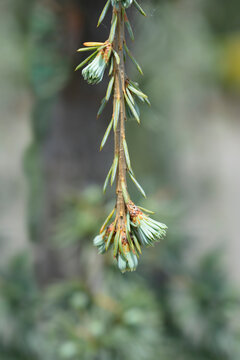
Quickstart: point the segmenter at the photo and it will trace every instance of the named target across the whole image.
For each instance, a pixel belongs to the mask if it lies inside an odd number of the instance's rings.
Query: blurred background
[[[141,107],[142,123],[140,128],[132,121],[127,122],[127,135],[133,167],[148,195],[144,203],[132,187],[133,199],[143,206],[155,210],[155,218],[169,225],[168,238],[144,253],[137,272],[121,275],[112,262],[112,256],[98,256],[92,242],[113,203],[114,190],[102,196],[102,186],[112,158],[112,142],[100,154],[98,149],[110,116],[110,108],[96,121],[96,113],[106,90],[106,80],[94,87],[86,84],[79,73],[73,71],[83,56],[75,52],[84,41],[104,41],[108,36],[110,13],[98,30],[97,21],[105,0],[0,0],[0,40],[1,44],[0,83],[0,282],[0,360],[7,360],[159,360],[220,360],[240,360],[240,354],[240,264],[239,260],[240,170],[239,162],[240,148],[240,2],[236,0],[154,0],[141,2],[148,15],[145,19],[132,8],[128,11],[137,40],[130,46],[144,70],[144,78],[138,75],[131,63],[127,64],[129,74],[149,96],[152,107]]]

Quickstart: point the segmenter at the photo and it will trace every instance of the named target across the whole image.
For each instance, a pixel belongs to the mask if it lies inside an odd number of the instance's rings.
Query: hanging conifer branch
[[[85,47],[78,50],[79,52],[92,51],[92,54],[77,66],[76,70],[83,67],[82,74],[85,80],[90,84],[96,84],[101,81],[108,66],[110,78],[105,97],[102,101],[97,116],[100,116],[106,104],[113,93],[113,105],[112,116],[101,143],[100,150],[103,148],[111,132],[114,132],[114,153],[113,162],[104,184],[104,193],[109,183],[116,183],[116,205],[103,224],[99,235],[95,237],[94,242],[100,253],[104,253],[112,247],[114,257],[117,261],[119,269],[123,272],[135,270],[138,264],[138,259],[143,246],[152,246],[158,241],[166,236],[167,226],[150,218],[148,214],[152,212],[135,205],[131,200],[127,188],[127,173],[144,198],[146,194],[136,179],[132,169],[125,134],[125,123],[127,119],[133,117],[140,124],[140,114],[136,99],[150,104],[147,96],[141,90],[138,84],[128,79],[125,70],[125,55],[129,56],[136,66],[139,72],[143,74],[140,66],[128,49],[125,39],[125,26],[132,40],[134,38],[132,28],[125,10],[132,5],[143,15],[147,15],[136,0],[108,0],[99,18],[98,26],[100,26],[111,4],[113,10],[109,37],[104,43],[94,42],[84,42]]]

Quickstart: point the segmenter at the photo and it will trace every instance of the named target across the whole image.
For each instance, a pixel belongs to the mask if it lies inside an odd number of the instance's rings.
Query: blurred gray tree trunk
[[[31,38],[31,78],[34,95],[33,128],[33,142],[28,150],[26,158],[26,166],[31,186],[29,203],[30,223],[30,235],[34,243],[35,265],[36,273],[39,283],[43,285],[61,278],[76,275],[85,276],[85,270],[81,266],[80,257],[81,247],[63,251],[57,250],[52,245],[50,240],[52,236],[54,223],[58,215],[64,196],[72,191],[80,191],[90,183],[101,183],[104,179],[108,164],[107,153],[101,155],[98,150],[100,141],[109,116],[108,110],[102,120],[96,120],[96,114],[105,90],[105,83],[95,87],[90,86],[83,81],[80,72],[75,73],[74,68],[82,59],[82,55],[76,53],[76,49],[80,47],[83,41],[104,41],[107,36],[107,28],[103,25],[100,29],[96,28],[97,19],[106,0],[78,1],[36,1],[32,11],[30,28]]]

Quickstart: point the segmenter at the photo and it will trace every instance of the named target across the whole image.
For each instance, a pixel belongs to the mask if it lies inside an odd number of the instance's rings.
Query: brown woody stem
[[[125,122],[126,118],[125,107],[124,93],[125,89],[125,70],[123,49],[124,37],[124,19],[122,10],[120,4],[118,9],[114,8],[113,11],[117,12],[117,26],[114,44],[115,51],[119,54],[120,61],[119,65],[115,59],[114,75],[115,77],[114,96],[114,108],[118,98],[120,101],[120,114],[117,128],[114,135],[115,149],[115,154],[117,154],[119,159],[118,164],[116,187],[117,202],[116,203],[116,215],[119,228],[124,228],[126,221],[126,208],[122,188],[122,183],[127,189],[126,178],[126,173],[127,169],[125,156],[124,151],[123,142],[125,138]]]

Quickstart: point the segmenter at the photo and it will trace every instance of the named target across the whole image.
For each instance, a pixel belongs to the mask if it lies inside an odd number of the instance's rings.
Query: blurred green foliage
[[[99,223],[103,222],[105,217],[106,217],[113,207],[112,203],[106,204],[102,195],[102,189],[93,185],[88,187],[79,194],[73,194],[68,196],[63,203],[57,220],[55,226],[53,238],[57,246],[68,246],[75,243],[78,243],[80,239],[92,237],[98,230]]]
[[[239,340],[240,330],[237,318],[239,311],[239,299],[230,286],[221,265],[218,251],[203,257],[199,263],[192,265],[187,264],[184,254],[190,244],[172,233],[166,243],[162,244],[161,255],[157,262],[150,262],[140,270],[140,274],[121,275],[113,266],[105,264],[104,281],[101,291],[93,292],[87,283],[76,279],[61,282],[49,286],[43,290],[39,289],[34,279],[32,265],[27,255],[19,255],[10,262],[7,270],[1,269],[0,294],[0,312],[1,316],[0,339],[0,349],[3,360],[54,359],[124,359],[128,360],[147,359],[159,359],[166,360],[175,356],[180,360],[192,359],[207,360],[238,360],[240,353]]]
[[[30,254],[20,254],[0,268],[0,360],[6,360],[86,360],[135,360],[139,359],[168,360],[174,357],[178,360],[240,360],[239,296],[231,286],[222,265],[219,251],[214,251],[190,263],[188,256],[191,252],[190,241],[178,226],[178,219],[183,210],[182,206],[175,201],[180,191],[174,170],[180,138],[172,130],[172,122],[176,122],[179,116],[185,117],[185,108],[194,108],[201,105],[201,101],[215,85],[223,79],[222,87],[236,76],[223,71],[215,63],[220,46],[226,56],[223,64],[235,63],[240,39],[236,36],[232,47],[232,31],[239,31],[238,1],[218,1],[198,1],[189,6],[183,1],[155,1],[148,11],[149,19],[135,25],[139,38],[135,49],[144,68],[145,76],[141,86],[150,96],[153,107],[147,110],[142,109],[144,115],[143,130],[133,134],[133,123],[128,123],[130,147],[137,173],[141,173],[148,191],[154,194],[142,206],[155,209],[159,217],[166,221],[170,228],[168,238],[143,257],[138,274],[119,275],[107,257],[103,257],[104,267],[101,291],[94,292],[86,279],[70,279],[40,289],[35,278]],[[0,4],[9,7],[11,11],[4,10],[16,27],[4,41],[4,54],[11,59],[18,80],[24,73],[24,51],[11,45],[24,42],[18,38],[30,33],[31,62],[33,67],[28,71],[36,99],[33,121],[34,139],[26,157],[26,166],[31,185],[30,222],[32,240],[38,239],[38,231],[41,220],[43,176],[38,152],[49,129],[50,119],[49,111],[59,90],[63,87],[69,76],[69,63],[62,53],[59,41],[59,25],[54,14],[43,9],[39,1],[12,2]],[[55,246],[64,248],[81,243],[87,248],[93,247],[91,241],[112,205],[103,199],[100,188],[92,186],[80,193],[66,194],[59,216],[56,220],[51,241]],[[12,77],[6,74],[5,84],[11,83]],[[14,23],[14,10],[20,22]],[[36,48],[35,43],[41,43],[42,47]]]

